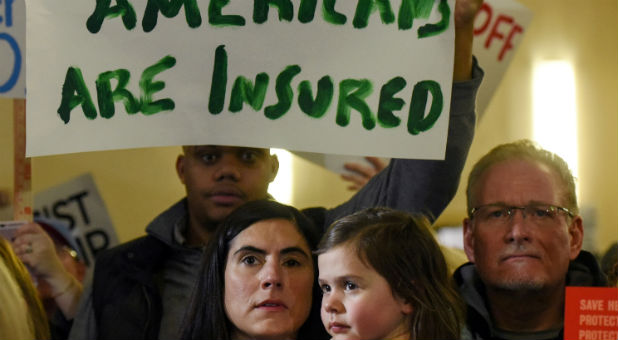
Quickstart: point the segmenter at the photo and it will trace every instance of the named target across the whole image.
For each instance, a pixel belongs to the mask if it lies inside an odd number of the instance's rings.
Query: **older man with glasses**
[[[464,221],[464,245],[466,254],[470,262],[458,268],[454,275],[456,282],[468,308],[467,323],[463,337],[474,339],[562,339],[565,290],[565,286],[606,286],[606,281],[593,255],[582,250],[583,222],[579,214],[573,177],[565,161],[557,155],[540,148],[530,141],[523,140],[496,147],[476,163],[469,176],[467,191],[468,216]]]

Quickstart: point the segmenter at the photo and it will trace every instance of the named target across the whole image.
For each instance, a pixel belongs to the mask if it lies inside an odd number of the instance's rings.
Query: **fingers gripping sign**
[[[34,276],[45,279],[51,276],[58,271],[63,271],[64,269],[57,255],[55,246],[53,241],[40,225],[31,222],[24,224],[16,230],[12,243],[14,250],[20,259],[31,271]]]
[[[351,173],[340,174],[343,180],[350,182],[348,189],[351,190],[356,191],[363,187],[373,177],[385,168],[389,164],[386,160],[376,157],[365,157],[369,165],[353,162],[345,163],[343,167]]]

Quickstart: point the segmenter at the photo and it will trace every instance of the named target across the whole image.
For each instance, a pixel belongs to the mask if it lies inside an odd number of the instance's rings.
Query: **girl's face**
[[[258,338],[279,339],[290,339],[295,337],[298,330],[308,317],[312,301],[312,288],[314,277],[314,266],[309,247],[303,236],[299,233],[296,226],[284,219],[271,219],[258,222],[242,231],[231,241],[225,269],[225,288],[224,301],[226,314],[235,328],[231,338],[238,339]]]
[[[409,328],[410,316],[413,310],[411,304],[398,297],[394,297],[388,282],[371,267],[366,266],[357,256],[355,250],[348,243],[344,243],[318,256],[319,276],[319,283],[323,293],[321,313],[322,321],[328,333],[335,339],[409,339]]]

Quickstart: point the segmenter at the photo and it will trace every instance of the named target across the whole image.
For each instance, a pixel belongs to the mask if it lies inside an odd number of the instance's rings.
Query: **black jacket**
[[[152,236],[148,235],[103,252],[98,256],[94,275],[98,278],[106,278],[93,281],[93,301],[97,324],[112,325],[122,325],[122,327],[99,327],[98,332],[99,337],[103,339],[157,339],[162,312],[161,298],[156,283],[157,266],[162,263],[166,255],[170,251],[169,246]]]
[[[500,339],[494,330],[485,295],[485,286],[477,274],[475,265],[472,263],[466,263],[458,268],[454,274],[455,282],[466,304],[466,326],[464,330],[462,338],[467,339]],[[595,257],[590,253],[585,251],[581,251],[577,258],[570,263],[567,275],[566,282],[567,286],[607,286],[607,280],[600,268]],[[555,337],[547,338],[546,339],[563,340],[563,330]],[[541,339],[542,334],[531,335],[530,339]]]

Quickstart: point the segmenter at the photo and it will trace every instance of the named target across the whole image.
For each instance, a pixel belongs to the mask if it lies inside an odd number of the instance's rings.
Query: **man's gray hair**
[[[535,161],[547,166],[555,172],[562,183],[564,206],[577,216],[579,213],[575,188],[575,180],[565,160],[556,154],[542,148],[532,141],[524,139],[513,142],[500,145],[494,148],[479,160],[474,166],[469,175],[466,193],[467,195],[467,205],[468,211],[474,207],[473,204],[479,180],[493,165],[509,160],[516,159]]]

